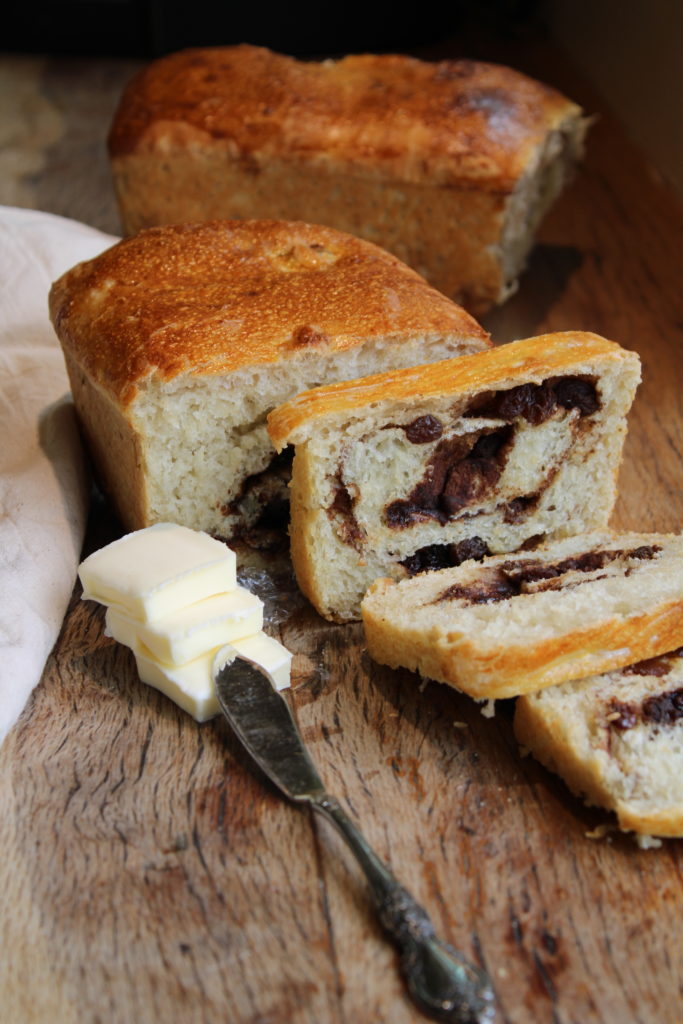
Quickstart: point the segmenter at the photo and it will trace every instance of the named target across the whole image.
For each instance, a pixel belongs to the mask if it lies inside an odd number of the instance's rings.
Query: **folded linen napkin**
[[[49,214],[0,205],[0,594],[0,742],[18,718],[31,692],[40,679],[48,655],[57,638],[75,580],[86,525],[88,488],[61,350],[47,315],[47,297],[51,282],[76,263],[93,257],[117,240],[85,225]]]

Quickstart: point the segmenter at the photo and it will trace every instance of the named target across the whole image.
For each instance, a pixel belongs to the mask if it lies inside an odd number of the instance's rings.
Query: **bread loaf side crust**
[[[516,262],[508,270],[502,255],[502,239],[509,197],[498,192],[433,186],[420,182],[390,182],[338,173],[331,182],[329,173],[315,166],[299,165],[278,157],[264,161],[257,173],[246,171],[243,162],[229,160],[222,149],[213,144],[208,148],[180,148],[162,159],[156,152],[142,151],[112,160],[113,175],[125,232],[129,236],[152,226],[219,218],[283,218],[332,225],[337,229],[380,245],[428,279],[434,287],[478,316],[507,296],[521,267]]]
[[[112,502],[122,522],[135,529],[151,524],[143,439],[133,428],[126,414],[107,392],[92,381],[66,351],[65,360],[73,398],[82,432],[98,484],[103,492]]]
[[[293,473],[290,488],[290,515],[289,534],[290,554],[295,570],[298,587],[323,616],[332,621],[341,620],[334,608],[320,604],[317,581],[319,569],[317,555],[321,539],[320,532],[326,530],[327,524],[320,516],[314,500],[309,500],[309,496],[316,494],[315,468],[304,451],[301,457],[297,456],[297,472]],[[323,542],[330,538],[324,537]]]
[[[574,745],[567,740],[561,716],[543,713],[534,701],[521,696],[515,704],[514,730],[516,739],[525,750],[531,752],[543,765],[563,778],[573,793],[584,798],[587,804],[615,809],[614,800],[610,790],[605,784],[592,759],[581,756]]]

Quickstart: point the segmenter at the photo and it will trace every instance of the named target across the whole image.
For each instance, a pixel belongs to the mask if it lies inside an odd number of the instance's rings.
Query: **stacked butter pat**
[[[261,665],[279,690],[289,685],[292,653],[262,631],[263,609],[261,600],[237,584],[235,553],[206,534],[173,524],[161,523],[127,535],[86,558],[79,568],[84,598],[107,605],[106,633],[133,650],[141,680],[162,691],[198,721],[205,721],[219,712],[213,677],[213,664],[220,650],[223,663],[240,656]]]

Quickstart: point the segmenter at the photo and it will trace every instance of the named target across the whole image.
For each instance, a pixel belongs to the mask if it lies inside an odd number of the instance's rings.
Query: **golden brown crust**
[[[515,736],[520,745],[532,751],[535,758],[550,770],[560,775],[572,792],[583,798],[590,804],[598,805],[614,809],[614,800],[608,788],[603,785],[601,777],[584,757],[580,756],[574,746],[558,738],[549,727],[548,715],[540,712],[538,707],[532,699],[522,696],[515,704],[514,728]]]
[[[307,348],[320,352],[347,350],[374,338],[403,340],[406,335],[455,335],[488,345],[488,335],[472,318],[398,260],[373,245],[329,228],[277,221],[220,221],[153,229],[118,244],[95,259],[72,269],[54,284],[50,294],[50,314],[66,353],[95,384],[125,406],[133,400],[141,383],[152,376],[166,381],[182,373],[208,377],[248,366],[280,361]]]
[[[605,357],[617,361],[638,359],[617,344],[592,333],[582,332],[558,332],[503,345],[475,355],[370,376],[357,381],[338,383],[304,392],[269,414],[268,427],[274,446],[279,450],[289,443],[297,443],[313,432],[319,422],[337,414],[352,416],[355,411],[362,415],[376,401],[408,402],[417,396],[423,398],[458,397],[489,389],[495,390],[518,384],[520,380],[534,382],[576,367],[577,363]]]
[[[625,619],[621,617],[544,641],[500,648],[487,655],[480,651],[461,634],[434,629],[415,633],[396,630],[391,622],[378,613],[374,602],[361,606],[368,651],[375,660],[394,668],[405,667],[418,671],[424,676],[449,684],[478,700],[501,699],[535,692],[548,686],[613,670],[635,661],[656,656],[683,643],[683,599],[655,609],[651,614]],[[396,583],[381,579],[370,588],[368,595],[381,594],[383,589]]]
[[[112,502],[121,521],[131,530],[150,525],[149,500],[142,441],[139,434],[131,429],[124,410],[105,391],[94,384],[66,351],[65,357],[74,404],[78,412],[79,421],[91,460],[95,477],[101,490]]]
[[[334,61],[303,63],[256,46],[188,50],[160,59],[141,72],[125,91],[108,139],[112,159],[150,151],[165,153],[192,145],[222,146],[236,160],[251,162],[256,174],[260,162],[287,154],[290,159],[306,164],[334,161],[337,170],[410,182],[466,187],[468,183],[489,191],[510,193],[546,134],[579,115],[579,108],[553,89],[505,67],[468,61],[425,62],[402,56],[357,55]]]
[[[617,813],[620,829],[647,835],[674,837],[683,835],[683,808],[670,801],[667,807],[657,807],[654,795],[648,806],[642,798],[637,804],[619,796],[615,789],[614,780],[610,782],[599,750],[591,750],[587,740],[599,726],[596,721],[569,723],[566,716],[572,713],[565,701],[554,707],[534,699],[534,694],[520,696],[515,705],[514,730],[517,741],[548,769],[560,775],[570,790],[589,804],[602,806]],[[647,761],[657,754],[644,747],[642,751],[644,774],[648,772]],[[598,687],[600,679],[589,680]],[[623,694],[628,699],[628,689]]]
[[[434,621],[428,625],[417,615],[409,621],[396,622],[396,609],[391,601],[392,591],[399,587],[405,607],[410,607],[410,588],[418,588],[420,577],[400,583],[387,579],[379,579],[369,588],[361,607],[368,652],[376,661],[394,668],[403,667],[453,686],[478,700],[501,699],[536,692],[552,685],[605,673],[677,648],[683,643],[683,597],[652,599],[652,605],[646,612],[625,614],[622,609],[610,612],[587,604],[584,621],[580,625],[544,638],[530,635],[501,642],[482,641],[476,630],[470,634],[462,629],[455,609],[452,621]],[[673,535],[615,534],[613,544],[636,544],[677,542]],[[449,569],[431,575],[445,580],[444,587],[450,582]],[[599,534],[588,535],[589,549]],[[505,609],[501,604],[501,622],[505,621]]]
[[[308,598],[319,613],[334,621],[338,618],[327,609],[322,607],[318,597],[318,568],[312,546],[309,542],[309,538],[314,530],[319,510],[311,505],[306,499],[314,484],[314,468],[305,451],[296,454],[297,468],[293,473],[290,488],[290,520],[289,531],[291,560],[295,570],[297,584],[302,593]],[[344,621],[344,617],[338,617],[340,621]]]
[[[683,812],[680,808],[645,811],[637,811],[625,801],[615,800],[614,805],[618,818],[620,828],[624,831],[632,831],[642,835],[668,838],[683,837]]]

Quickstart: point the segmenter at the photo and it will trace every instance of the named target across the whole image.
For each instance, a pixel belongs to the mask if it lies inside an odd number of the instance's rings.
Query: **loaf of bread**
[[[119,243],[92,261],[75,266],[54,284],[50,296],[51,317],[63,348],[76,407],[105,490],[111,495],[125,528],[132,531],[159,521],[175,522],[228,540],[243,534],[257,544],[268,540],[267,520],[287,499],[287,467],[276,461],[265,423],[268,410],[315,384],[477,351],[490,345],[486,332],[465,312],[426,284],[416,273],[379,248],[331,229],[294,222],[216,222],[152,229]]]
[[[429,63],[402,56],[350,56],[338,61],[300,62],[255,46],[187,50],[160,59],[141,72],[126,88],[111,128],[108,146],[124,230],[131,233],[150,226],[220,217],[296,219],[330,225],[381,245],[419,271],[437,288],[478,315],[511,293],[532,243],[536,227],[580,158],[587,121],[577,106],[554,90],[508,68],[469,61]]]
[[[572,537],[546,544],[534,551],[495,556],[399,582],[377,580],[361,604],[369,654],[380,663],[415,670],[427,677],[448,683],[479,700],[503,698],[536,691],[555,684],[608,671],[675,649],[683,643],[683,536],[654,534],[612,533],[606,531]]]
[[[573,791],[592,803],[615,811],[621,828],[647,835],[683,837],[683,647],[661,656],[641,661],[620,670],[556,686],[519,698],[516,704],[514,728],[518,738],[545,766],[561,775]]]
[[[400,578],[489,554],[511,551],[551,538],[604,527],[613,505],[628,410],[639,379],[639,357],[598,336],[579,332],[548,335],[513,343],[471,356],[321,388],[302,394],[270,414],[268,427],[276,449],[295,444],[291,502],[291,551],[299,586],[323,616],[340,621],[359,617],[361,598],[371,582],[381,576]]]

